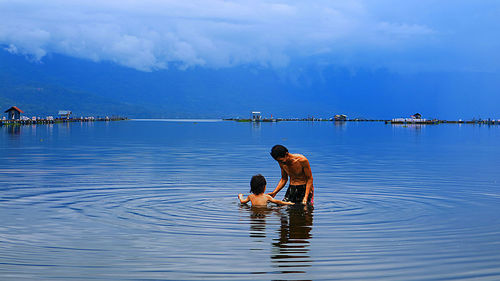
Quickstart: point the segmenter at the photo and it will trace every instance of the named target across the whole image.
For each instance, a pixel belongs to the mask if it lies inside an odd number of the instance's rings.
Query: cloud
[[[106,60],[144,71],[164,69],[173,64],[184,66],[227,67],[244,64],[257,64],[266,66],[283,67],[295,59],[319,55],[354,59],[358,54],[366,54],[374,50],[378,56],[408,47],[418,46],[425,48],[441,32],[426,21],[405,22],[403,17],[383,16],[366,1],[292,1],[242,0],[229,1],[217,0],[174,1],[146,0],[111,0],[94,2],[85,0],[5,1],[0,0],[0,17],[2,21],[0,28],[0,44],[7,45],[10,51],[31,56],[34,60],[39,60],[49,53],[58,53],[98,61]]]

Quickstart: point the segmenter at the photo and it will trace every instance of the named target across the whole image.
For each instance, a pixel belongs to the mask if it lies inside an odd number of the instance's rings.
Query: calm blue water
[[[289,122],[254,124],[249,123],[185,121],[177,122],[156,120],[62,124],[0,128],[0,280],[383,280],[500,280],[500,126],[446,125],[414,127],[393,126],[377,123]],[[248,194],[250,176],[260,172],[268,179],[268,191],[272,191],[280,177],[279,166],[269,155],[270,148],[277,143],[286,145],[292,153],[302,153],[310,159],[315,187],[315,209],[279,207],[256,210],[238,203],[236,196],[240,192]]]

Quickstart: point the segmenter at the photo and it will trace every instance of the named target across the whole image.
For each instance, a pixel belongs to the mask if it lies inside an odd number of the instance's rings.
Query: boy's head
[[[273,146],[270,153],[273,158],[277,161],[280,162],[284,162],[286,159],[287,154],[288,156],[288,149],[282,145],[277,145]]]
[[[258,174],[253,176],[250,183],[251,189],[250,191],[254,194],[257,195],[264,193],[266,186],[267,183],[265,177],[260,174]]]

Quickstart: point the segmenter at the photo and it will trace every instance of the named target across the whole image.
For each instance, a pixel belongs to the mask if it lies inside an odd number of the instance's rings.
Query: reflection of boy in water
[[[265,177],[260,174],[253,176],[250,183],[252,195],[251,193],[246,199],[243,199],[243,194],[239,194],[238,197],[241,203],[247,203],[251,200],[252,206],[266,206],[268,202],[270,202],[282,205],[292,205],[295,203],[289,202],[284,202],[280,200],[275,199],[269,195],[264,193],[266,188],[266,182]]]
[[[284,201],[288,201],[296,203],[301,203],[304,205],[309,204],[313,205],[314,190],[312,172],[308,159],[304,156],[300,154],[290,154],[287,148],[281,145],[275,145],[272,149],[270,154],[279,164],[281,171],[281,178],[277,186],[273,192],[269,193],[270,196],[275,197],[280,190],[285,186],[290,177],[290,184],[285,194]]]

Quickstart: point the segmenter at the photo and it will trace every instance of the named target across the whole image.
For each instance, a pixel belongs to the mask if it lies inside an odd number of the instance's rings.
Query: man
[[[281,178],[277,186],[273,192],[269,193],[274,198],[280,190],[285,186],[290,176],[290,184],[287,190],[283,201],[287,201],[296,203],[300,203],[304,205],[313,203],[314,190],[312,173],[308,159],[304,156],[300,154],[290,154],[287,148],[281,145],[275,145],[272,149],[270,154],[279,164],[281,171]]]

